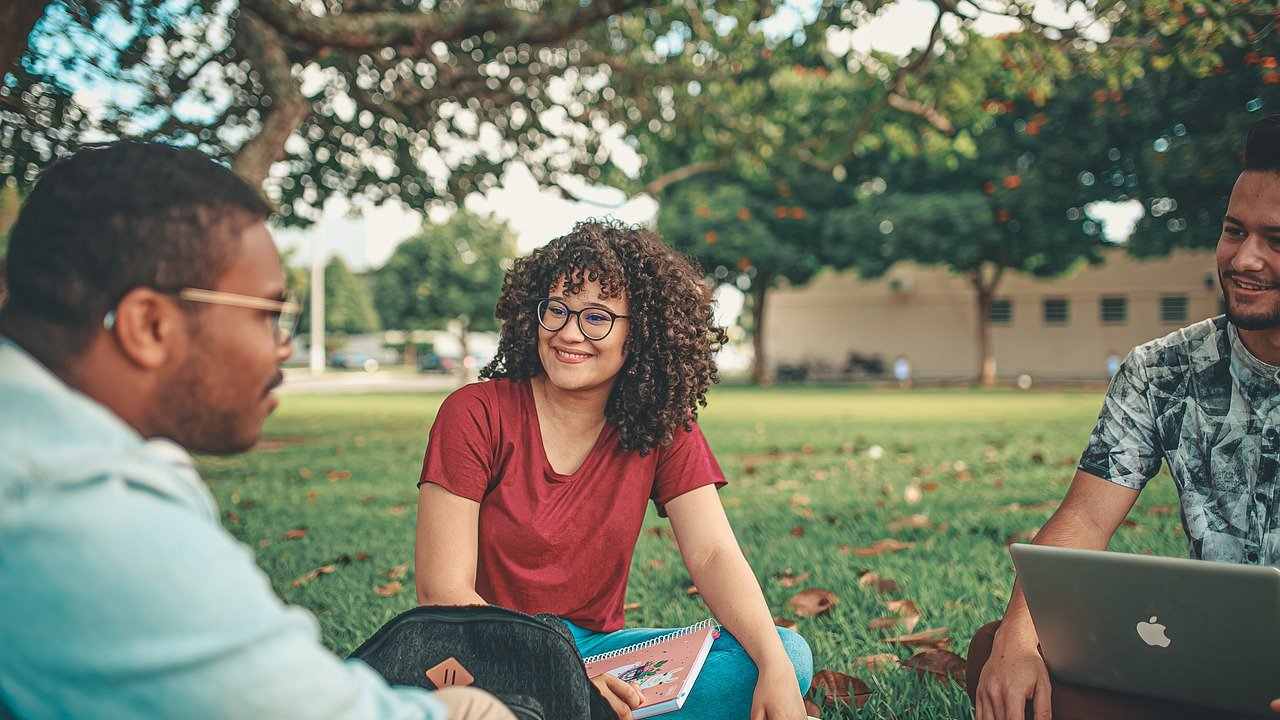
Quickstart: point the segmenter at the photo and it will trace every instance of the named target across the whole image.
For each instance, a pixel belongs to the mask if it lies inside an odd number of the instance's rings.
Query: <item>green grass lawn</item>
[[[888,632],[868,630],[868,620],[887,615],[885,599],[911,599],[923,611],[918,629],[948,627],[954,651],[964,655],[972,631],[1001,613],[1013,578],[1005,542],[1039,527],[1063,493],[1099,408],[1099,393],[1061,393],[719,388],[699,420],[730,480],[721,497],[775,615],[792,617],[785,602],[802,587],[833,590],[840,600],[830,613],[798,621],[797,628],[813,646],[816,666],[861,676],[875,691],[863,710],[826,708],[824,718],[962,718],[971,716],[962,688],[894,667],[868,671],[857,658],[889,652],[906,659],[912,650],[883,643]],[[414,605],[412,555],[417,478],[428,428],[443,395],[289,397],[268,425],[265,443],[244,457],[201,459],[202,469],[223,509],[225,526],[256,551],[258,561],[286,601],[307,607],[318,616],[326,645],[346,654],[388,618]],[[678,626],[707,616],[702,601],[685,593],[690,581],[668,534],[643,532],[637,547],[628,596],[630,626]],[[1154,480],[1111,548],[1176,556],[1186,553],[1168,475]],[[889,537],[914,544],[905,550],[864,558],[849,552]],[[859,586],[858,577],[868,570],[897,582],[897,590],[885,596]],[[387,598],[374,592],[408,562],[403,589]],[[888,529],[893,520],[917,514],[928,515],[929,528]],[[796,588],[778,580],[787,572],[812,574]],[[327,564],[335,570],[295,586],[294,581]],[[666,525],[651,509],[646,528]],[[286,540],[287,531],[301,529],[306,536]]]

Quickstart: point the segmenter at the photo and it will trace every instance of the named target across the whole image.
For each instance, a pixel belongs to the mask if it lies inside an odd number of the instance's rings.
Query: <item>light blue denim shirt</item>
[[[0,703],[19,718],[408,718],[445,720],[445,709],[425,691],[391,686],[362,663],[338,659],[320,644],[317,623],[307,611],[282,604],[248,551],[220,527],[215,503],[185,450],[166,440],[146,441],[104,407],[70,388],[11,341],[0,337]]]

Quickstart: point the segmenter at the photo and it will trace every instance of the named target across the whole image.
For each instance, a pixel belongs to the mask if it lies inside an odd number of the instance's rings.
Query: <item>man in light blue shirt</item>
[[[247,549],[220,528],[215,502],[200,479],[188,452],[237,453],[252,447],[276,401],[271,391],[279,382],[297,307],[284,300],[284,274],[265,222],[269,209],[256,192],[226,169],[194,151],[141,143],[116,143],[82,151],[50,167],[33,190],[13,228],[7,269],[9,297],[0,314],[0,633],[0,713],[23,718],[397,718],[497,720],[513,717],[496,700],[475,690],[429,693],[416,688],[393,687],[360,662],[340,660],[321,646],[313,616],[278,600]]]

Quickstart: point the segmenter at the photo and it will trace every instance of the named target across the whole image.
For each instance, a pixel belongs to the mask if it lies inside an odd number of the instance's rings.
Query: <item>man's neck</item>
[[[105,338],[100,335],[90,342],[89,347],[73,358],[57,360],[50,343],[39,341],[42,337],[48,339],[53,333],[41,332],[41,327],[17,322],[10,316],[0,323],[0,332],[43,366],[63,383],[106,408],[145,439],[157,435],[147,418],[146,401],[150,394],[133,366],[107,346]]]
[[[1252,330],[1245,330],[1237,326],[1237,331],[1242,342],[1248,351],[1258,359],[1270,365],[1280,366],[1280,329]]]

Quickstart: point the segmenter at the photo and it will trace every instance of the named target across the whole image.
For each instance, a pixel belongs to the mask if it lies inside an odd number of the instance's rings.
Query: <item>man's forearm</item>
[[[1032,540],[1034,544],[1051,546],[1098,550],[1106,548],[1114,531],[1100,526],[1087,515],[1077,512],[1065,501],[1063,506],[1049,519]],[[1016,578],[1010,600],[1000,627],[996,633],[1004,638],[1022,638],[1023,642],[1037,643],[1037,638],[1020,580]]]

